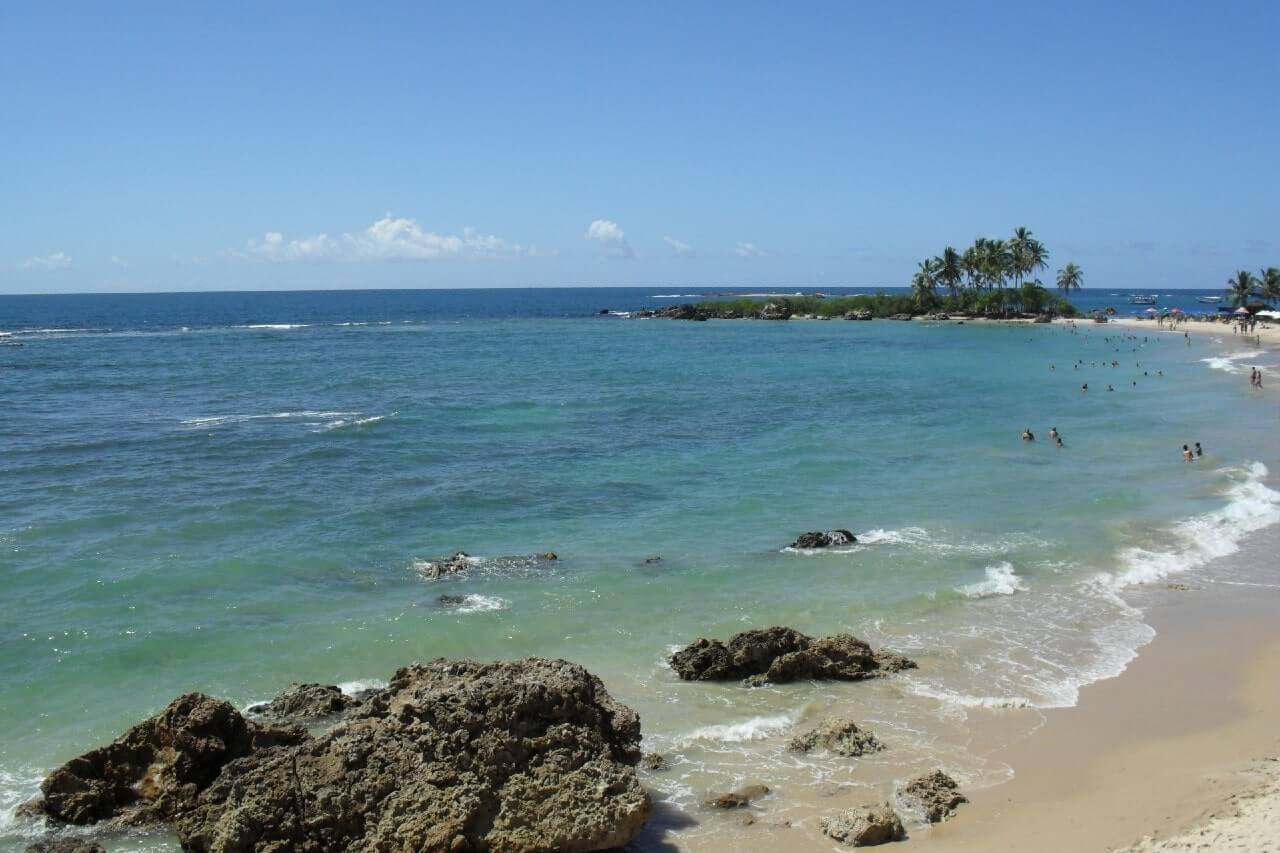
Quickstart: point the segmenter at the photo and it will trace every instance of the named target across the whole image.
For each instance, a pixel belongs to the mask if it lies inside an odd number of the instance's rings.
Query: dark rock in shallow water
[[[755,800],[767,795],[771,790],[765,785],[750,785],[731,792],[711,792],[704,799],[704,805],[713,808],[729,809],[745,807]]]
[[[645,753],[642,757],[641,764],[644,768],[655,771],[665,770],[669,768],[669,762],[665,755],[658,753]]]
[[[952,816],[960,805],[968,802],[967,798],[959,791],[958,784],[939,769],[910,780],[903,788],[900,795],[904,804],[920,808],[925,818],[931,823],[943,821]]]
[[[282,720],[302,721],[322,719],[343,713],[360,704],[356,699],[343,693],[338,686],[309,683],[292,685],[269,703],[251,706],[248,710],[252,714]]]
[[[835,754],[848,757],[855,757],[883,750],[883,745],[870,731],[859,728],[851,719],[826,719],[811,731],[793,737],[787,746],[790,751],[806,753],[818,748],[824,748]]]
[[[105,849],[100,844],[85,839],[75,838],[61,838],[33,843],[26,848],[26,853],[106,853]]]
[[[888,804],[875,807],[860,807],[831,818],[823,818],[820,822],[820,828],[824,834],[836,841],[853,846],[872,846],[900,840],[905,837],[905,830],[899,818]]]
[[[276,727],[245,720],[231,704],[196,692],[180,696],[159,714],[131,728],[110,745],[90,751],[53,771],[41,784],[45,814],[57,821],[83,825],[116,818],[129,825],[169,819],[193,805],[199,792],[209,785],[228,762],[283,744],[295,744],[306,738],[306,733],[297,727]]]
[[[453,607],[460,606],[466,603],[468,597],[459,595],[439,595],[436,600],[439,605],[443,607]]]
[[[873,652],[868,644],[846,633],[816,640],[790,628],[776,626],[765,629],[754,629],[734,635],[727,643],[701,638],[672,655],[668,661],[681,679],[710,681],[745,679],[749,684],[782,683],[806,679],[857,680],[879,676],[915,666],[913,662],[902,656],[882,650]]]
[[[388,687],[332,731],[291,748],[257,753],[228,765],[191,810],[177,817],[177,830],[185,851],[240,851],[419,850],[428,851],[533,850],[586,851],[624,846],[635,836],[650,813],[650,802],[633,769],[640,759],[640,724],[636,714],[610,697],[599,680],[579,666],[563,661],[536,659],[491,663],[435,661],[398,670]]]
[[[450,559],[430,561],[421,567],[420,572],[430,579],[434,580],[446,575],[464,572],[471,566],[471,558],[464,552],[458,551]]]
[[[663,558],[660,556],[654,555],[656,556],[650,556],[645,558],[643,562],[644,564],[649,565],[656,564],[662,562]]]
[[[853,544],[857,541],[856,536],[847,530],[838,529],[826,532],[816,531],[803,533],[793,542],[791,547],[802,549],[815,549]]]

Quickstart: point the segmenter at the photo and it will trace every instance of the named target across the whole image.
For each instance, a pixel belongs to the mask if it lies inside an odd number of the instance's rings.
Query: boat
[[[1216,304],[1222,301],[1223,297],[1219,296],[1197,296],[1197,301],[1201,303]]]
[[[1156,302],[1156,296],[1146,296],[1135,294],[1130,297],[1129,304],[1150,305],[1154,305]]]

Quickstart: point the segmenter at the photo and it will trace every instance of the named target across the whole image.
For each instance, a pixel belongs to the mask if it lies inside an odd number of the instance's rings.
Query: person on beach
[[[1200,442],[1195,442],[1194,449],[1194,454],[1196,458],[1202,457],[1203,453]]]
[[[1030,431],[1029,427],[1023,429],[1024,430],[1021,437],[1023,441],[1035,441],[1034,434]]]
[[[1182,455],[1183,461],[1194,461],[1194,457],[1192,452],[1185,443],[1182,447]]]

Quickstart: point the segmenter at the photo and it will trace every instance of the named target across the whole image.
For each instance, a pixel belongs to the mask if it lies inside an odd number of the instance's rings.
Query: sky
[[[1280,264],[1280,3],[644,3],[48,3],[0,4],[0,293],[393,287],[630,286],[906,286],[919,259],[1026,225],[1051,251],[1048,278],[1069,260],[1083,267],[1086,287],[1218,287],[1235,271]]]

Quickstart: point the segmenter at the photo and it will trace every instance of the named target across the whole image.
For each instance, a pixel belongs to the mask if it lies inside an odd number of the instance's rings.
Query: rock
[[[598,315],[607,315],[611,313],[611,309],[607,308],[603,308],[598,311]]]
[[[654,555],[656,556],[649,556],[644,559],[643,564],[650,565],[662,562],[663,558],[660,556]]]
[[[704,799],[704,805],[713,808],[728,809],[746,807],[753,801],[766,795],[771,791],[766,785],[749,785],[734,791],[725,793],[711,792]]]
[[[128,825],[168,819],[194,805],[198,793],[210,784],[228,762],[259,752],[275,752],[271,747],[299,743],[307,738],[305,731],[295,727],[277,727],[246,720],[230,703],[198,693],[189,693],[178,697],[162,712],[128,730],[113,743],[76,757],[51,773],[41,784],[45,813],[56,821],[83,825],[115,818]]]
[[[438,660],[398,670],[388,687],[331,731],[290,748],[256,753],[228,765],[191,810],[180,815],[175,826],[184,850],[194,853],[244,851],[414,850],[429,851],[532,850],[585,851],[624,846],[637,834],[652,809],[634,769],[640,758],[640,721],[634,712],[610,698],[600,681],[580,666],[563,661],[532,658],[520,661],[487,663]]]
[[[1188,591],[1191,589],[1188,585],[1181,583],[1170,583],[1166,585],[1169,590],[1178,591]]]
[[[252,706],[247,710],[253,714],[280,720],[301,721],[316,720],[334,716],[349,710],[359,704],[356,699],[345,694],[336,686],[311,683],[301,684],[294,683],[270,702]]]
[[[939,769],[910,780],[901,790],[900,797],[904,803],[921,809],[926,819],[931,823],[936,823],[951,817],[960,805],[969,801],[959,790],[957,783]]]
[[[855,757],[884,750],[884,746],[871,732],[860,728],[852,720],[833,718],[829,718],[810,731],[793,737],[787,746],[790,751],[806,753],[818,748],[824,748],[835,754],[848,757]]]
[[[419,571],[431,580],[439,579],[443,575],[460,573],[468,570],[471,565],[471,558],[464,552],[458,551],[450,558],[443,560],[435,560],[427,562]]]
[[[1042,314],[1036,316],[1033,322],[1037,324],[1047,324],[1051,322],[1051,316],[1047,314]]]
[[[106,853],[105,849],[98,843],[79,838],[61,838],[52,840],[40,841],[27,846],[26,853]]]
[[[852,310],[847,312],[843,315],[843,319],[848,320],[868,321],[874,318],[871,310]]]
[[[760,319],[769,320],[787,320],[790,316],[790,310],[784,306],[771,302],[767,302],[762,308],[759,315]]]
[[[823,818],[820,822],[820,828],[824,834],[836,841],[853,846],[872,846],[900,840],[905,837],[905,831],[900,819],[887,803],[876,807],[860,807],[831,818]]]
[[[558,560],[558,556],[554,551],[549,551],[542,554],[542,559],[550,561],[554,561]]]
[[[803,533],[793,542],[791,547],[801,549],[815,549],[853,544],[857,541],[856,536],[847,530],[838,529],[826,532],[816,531]]]
[[[466,596],[454,595],[446,595],[439,595],[436,600],[439,605],[443,607],[455,607],[465,604],[467,600]]]
[[[727,643],[701,638],[672,655],[668,661],[681,679],[706,681],[744,679],[748,684],[781,683],[804,679],[857,680],[879,676],[915,666],[913,662],[902,656],[882,650],[875,652],[864,642],[846,633],[816,640],[790,628],[776,626],[765,629],[754,629],[734,635]]]
[[[908,313],[900,313],[891,316],[887,319],[893,320],[902,321],[912,321],[912,315]]]
[[[670,765],[666,756],[660,753],[645,753],[641,759],[641,766],[652,771],[659,771],[668,769]]]

